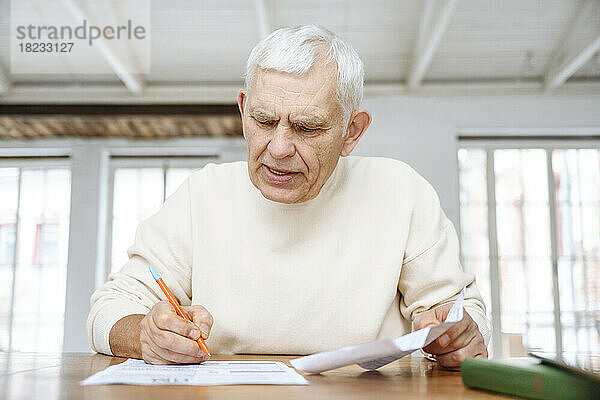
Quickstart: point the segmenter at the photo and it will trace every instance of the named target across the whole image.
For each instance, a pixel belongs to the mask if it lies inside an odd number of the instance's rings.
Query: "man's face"
[[[249,176],[252,182],[262,193],[264,197],[270,200],[283,203],[299,203],[315,198],[335,168],[344,145],[343,111],[336,99],[336,68],[334,62],[327,65],[317,60],[309,72],[301,76],[272,70],[257,69],[249,97],[243,98],[244,94],[240,94],[241,103],[246,102],[243,117],[244,134],[247,142]]]

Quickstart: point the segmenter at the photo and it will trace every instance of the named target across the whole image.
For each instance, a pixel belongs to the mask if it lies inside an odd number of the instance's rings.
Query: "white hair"
[[[343,111],[344,130],[346,129],[349,117],[353,111],[359,108],[363,95],[364,70],[362,61],[355,50],[347,43],[334,33],[322,27],[314,25],[301,25],[294,27],[286,27],[276,30],[257,44],[251,52],[247,62],[245,80],[246,90],[249,94],[257,65],[260,69],[271,69],[283,72],[303,75],[311,68],[321,50],[327,57],[325,64],[334,61],[337,67],[337,99]]]

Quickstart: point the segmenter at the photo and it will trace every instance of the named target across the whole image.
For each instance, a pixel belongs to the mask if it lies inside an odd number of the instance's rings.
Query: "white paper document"
[[[349,365],[356,364],[367,370],[374,370],[407,355],[428,345],[438,338],[454,324],[462,320],[463,316],[464,289],[456,300],[443,323],[424,328],[394,339],[384,339],[364,344],[349,346],[335,350],[318,353],[291,360],[290,363],[298,370],[316,374]]]
[[[111,366],[81,381],[81,385],[97,385],[118,384],[141,385],[244,385],[248,384],[269,385],[307,385],[308,381],[298,373],[281,362],[263,361],[208,361],[202,364],[186,365],[156,365],[146,364],[143,360],[130,359],[120,364]]]

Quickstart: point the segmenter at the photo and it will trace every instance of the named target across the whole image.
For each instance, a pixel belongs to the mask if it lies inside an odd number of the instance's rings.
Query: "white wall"
[[[358,155],[381,156],[389,157],[401,160],[409,164],[428,180],[437,190],[444,208],[450,219],[456,223],[458,219],[458,185],[455,136],[455,124],[445,115],[441,111],[439,106],[433,100],[409,98],[382,98],[366,100],[362,106],[373,114],[373,122],[359,143],[354,153]]]
[[[364,100],[363,107],[373,114],[373,122],[353,154],[391,157],[407,162],[428,180],[437,189],[443,207],[451,220],[458,226],[458,193],[457,138],[459,134],[483,136],[496,135],[520,136],[525,135],[600,135],[600,95],[556,96],[520,96],[422,98],[414,97],[389,97]]]

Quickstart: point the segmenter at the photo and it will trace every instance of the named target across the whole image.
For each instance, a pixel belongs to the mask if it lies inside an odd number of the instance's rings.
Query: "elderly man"
[[[468,357],[486,357],[489,332],[483,304],[472,274],[464,271],[459,263],[459,247],[455,230],[442,211],[436,193],[428,183],[406,164],[391,159],[348,157],[371,122],[370,113],[359,108],[362,97],[363,66],[356,52],[338,36],[322,28],[310,25],[276,30],[253,49],[247,62],[246,89],[239,92],[238,101],[247,147],[247,161],[207,166],[197,171],[169,198],[159,212],[139,225],[127,264],[94,293],[88,323],[91,344],[97,352],[139,358],[151,363],[197,363],[207,359],[194,340],[202,336],[214,353],[252,353],[307,354],[399,335],[443,320],[452,302],[466,285],[465,318],[427,348],[443,366],[455,367]],[[193,322],[178,317],[147,270],[149,263],[158,270]]]

